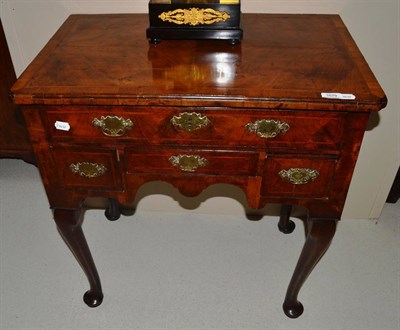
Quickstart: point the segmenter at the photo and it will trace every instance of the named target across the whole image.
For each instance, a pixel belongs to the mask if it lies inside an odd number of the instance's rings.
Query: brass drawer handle
[[[177,128],[179,128],[187,131],[190,132],[200,129],[200,128],[208,126],[210,122],[208,118],[206,116],[202,116],[201,114],[193,112],[189,113],[190,112],[184,112],[177,115],[173,116],[171,120],[171,123]]]
[[[301,185],[309,183],[317,179],[317,178],[320,174],[317,170],[313,169],[305,168],[291,168],[287,170],[281,170],[278,174],[281,178],[281,179],[289,182],[294,185]]]
[[[96,178],[104,174],[107,170],[107,169],[103,164],[87,162],[85,162],[79,163],[81,162],[74,164],[70,164],[69,168],[72,172],[81,176],[81,177],[88,178]]]
[[[115,116],[101,116],[100,120],[99,118],[94,118],[92,122],[93,126],[101,129],[103,134],[107,136],[114,137],[119,137],[124,135],[126,131],[133,127],[133,122],[129,119],[125,119],[121,117]]]
[[[288,123],[275,120],[265,119],[261,119],[263,120],[258,120],[253,123],[251,122],[246,125],[247,130],[250,132],[255,132],[259,137],[267,139],[269,138],[273,138],[280,134],[284,134],[288,131],[290,127]]]
[[[182,171],[187,172],[195,172],[199,167],[203,167],[207,165],[209,161],[205,158],[197,155],[191,155],[182,154],[175,156],[171,156],[169,159],[170,163],[174,166],[179,167]]]

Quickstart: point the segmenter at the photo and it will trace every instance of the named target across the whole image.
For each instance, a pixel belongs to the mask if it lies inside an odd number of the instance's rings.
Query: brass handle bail
[[[70,164],[69,168],[73,173],[77,174],[82,177],[92,179],[92,178],[96,178],[104,174],[107,170],[107,169],[103,164],[87,162],[81,162],[74,164]]]
[[[287,181],[292,184],[295,185],[302,185],[307,184],[317,179],[317,178],[320,174],[317,170],[308,168],[292,168],[285,170],[281,170],[278,174],[281,178],[282,180]]]
[[[123,117],[113,116],[101,116],[101,119],[95,118],[93,119],[92,123],[94,127],[101,129],[103,134],[107,136],[114,137],[119,137],[125,135],[126,131],[133,127],[133,122],[129,119],[124,119]]]
[[[208,164],[208,160],[205,158],[198,155],[191,155],[182,154],[175,156],[171,156],[169,159],[170,163],[174,166],[185,172],[195,172],[198,168],[206,166]]]
[[[174,126],[174,127],[182,129],[186,131],[191,132],[199,129],[205,127],[207,127],[210,123],[209,119],[207,117],[195,112],[184,112],[177,115],[176,115],[171,118],[171,122]]]
[[[246,125],[246,129],[250,132],[256,133],[259,137],[267,139],[271,138],[275,138],[277,136],[281,134],[285,134],[290,128],[288,123],[270,119],[262,119],[256,121],[253,123],[251,122]]]

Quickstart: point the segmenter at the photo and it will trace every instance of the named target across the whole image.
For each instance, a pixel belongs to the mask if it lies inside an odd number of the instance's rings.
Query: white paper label
[[[323,98],[334,99],[352,100],[353,100],[356,98],[355,95],[351,94],[335,93],[321,93],[321,95]]]
[[[70,130],[70,124],[66,122],[56,121],[55,124],[55,126],[57,130],[68,131]]]

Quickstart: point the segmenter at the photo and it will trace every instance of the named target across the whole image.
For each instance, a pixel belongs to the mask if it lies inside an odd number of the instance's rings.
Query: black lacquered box
[[[243,32],[240,26],[240,18],[241,14],[240,5],[240,0],[149,0],[149,13],[150,25],[147,31],[147,37],[151,43],[157,43],[162,40],[171,39],[213,39],[228,40],[231,44],[236,44],[240,42],[243,36]]]

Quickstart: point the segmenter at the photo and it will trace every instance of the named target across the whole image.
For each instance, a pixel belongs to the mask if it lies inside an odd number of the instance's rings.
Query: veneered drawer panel
[[[159,135],[164,141],[178,141],[184,143],[200,141],[199,142],[232,146],[278,148],[303,149],[324,149],[339,150],[343,135],[346,114],[322,112],[263,110],[250,111],[242,110],[238,111],[230,110],[200,110],[193,112],[208,119],[208,124],[196,130],[188,131],[178,127],[170,128],[169,118],[160,128]],[[275,137],[265,137],[271,135]]]
[[[60,183],[63,187],[72,188],[95,189],[100,189],[117,190],[121,189],[121,184],[120,171],[118,167],[116,152],[115,150],[106,151],[102,150],[86,150],[71,148],[53,148],[53,155],[56,165]]]
[[[255,152],[216,151],[210,150],[186,149],[157,149],[128,149],[125,154],[126,166],[128,173],[143,173],[175,175],[189,174],[196,175],[242,176],[253,176],[257,175],[259,160],[259,153]]]
[[[329,197],[331,183],[333,179],[337,160],[332,157],[292,157],[275,155],[267,156],[265,168],[264,179],[262,189],[262,195],[275,196],[295,197],[325,198]]]
[[[84,139],[89,143],[103,141],[143,142],[157,144],[201,144],[227,146],[260,147],[300,149],[325,149],[338,150],[342,140],[346,113],[320,112],[241,109],[241,110],[208,108],[138,107],[109,107],[65,107],[48,107],[44,113],[45,122],[52,137],[57,140]],[[111,130],[117,131],[116,136],[111,136]],[[63,130],[63,125],[67,126],[68,130]],[[61,126],[57,130],[56,123]]]
[[[74,107],[60,108],[51,108],[44,112],[44,120],[52,137],[53,138],[61,141],[65,140],[69,141],[73,138],[82,139],[87,142],[112,141],[120,139],[124,140],[128,139],[133,141],[136,139],[141,139],[155,134],[157,127],[151,126],[153,130],[149,132],[143,132],[143,126],[141,122],[146,120],[146,113],[127,112],[120,108],[115,109],[111,107],[97,107],[93,108],[85,107],[80,108]]]

